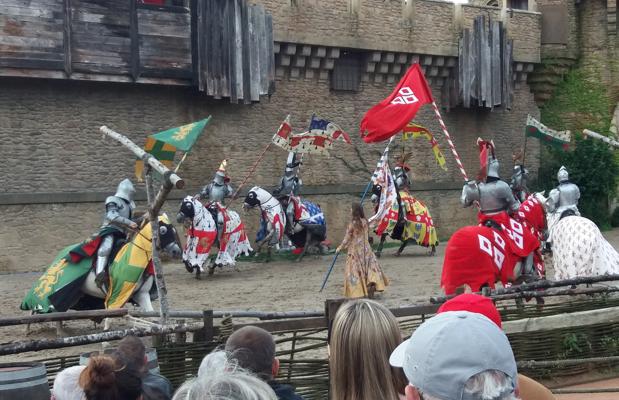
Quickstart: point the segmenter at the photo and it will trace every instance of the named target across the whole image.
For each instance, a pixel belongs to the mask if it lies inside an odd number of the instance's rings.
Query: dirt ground
[[[325,290],[319,293],[320,286],[333,256],[308,256],[303,262],[279,261],[268,263],[239,262],[236,269],[217,270],[214,275],[199,281],[189,274],[180,263],[165,263],[165,278],[168,289],[170,308],[176,310],[246,310],[275,311],[322,310],[326,299],[342,297],[345,255],[339,257]],[[432,296],[441,294],[439,283],[445,243],[438,247],[436,256],[428,257],[426,248],[409,246],[399,258],[394,256],[396,248],[385,248],[380,262],[391,283],[385,292],[379,295],[378,300],[389,306],[397,306],[426,301]],[[0,275],[0,316],[28,314],[19,310],[20,302],[40,273]],[[0,327],[0,344],[18,340],[56,337],[53,323],[32,325],[32,333],[26,336],[25,326]],[[92,333],[95,329],[91,322],[71,322],[68,326],[69,333],[76,334]],[[619,230],[606,232],[606,236],[615,248],[619,247]],[[62,350],[62,354],[76,354],[76,349]],[[43,353],[26,355],[35,358],[41,358]],[[553,276],[552,268],[549,267],[548,278]],[[45,356],[53,354],[45,351]]]

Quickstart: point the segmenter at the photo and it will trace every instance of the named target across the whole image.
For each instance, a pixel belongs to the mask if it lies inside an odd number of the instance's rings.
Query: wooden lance
[[[160,321],[161,325],[166,325],[169,313],[169,306],[167,298],[167,290],[163,273],[163,270],[157,247],[159,236],[159,225],[158,216],[161,208],[170,191],[175,187],[180,189],[184,187],[184,181],[176,174],[151,155],[138,146],[125,136],[102,125],[99,130],[105,135],[115,139],[144,161],[146,167],[146,187],[149,218],[151,223],[152,239],[152,260],[155,273],[155,278],[160,305]],[[153,169],[163,176],[163,185],[155,197],[154,190],[152,179],[152,173]]]
[[[603,135],[593,131],[584,128],[583,133],[588,136],[602,141],[616,148],[619,148],[619,142]]]

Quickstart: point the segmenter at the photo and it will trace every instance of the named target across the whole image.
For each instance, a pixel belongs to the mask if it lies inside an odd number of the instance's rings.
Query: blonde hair
[[[339,309],[333,322],[330,344],[330,369],[331,395],[333,400],[374,400],[378,399],[397,400],[398,394],[403,393],[407,382],[402,369],[390,367],[389,358],[391,353],[402,341],[401,333],[395,316],[385,307],[377,302],[365,299],[360,299],[347,302]]]

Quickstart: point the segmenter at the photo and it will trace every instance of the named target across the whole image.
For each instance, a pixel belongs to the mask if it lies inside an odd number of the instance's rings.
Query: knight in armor
[[[200,192],[200,199],[207,201],[211,204],[220,203],[221,205],[225,205],[225,198],[231,197],[234,192],[229,182],[230,181],[226,174],[227,161],[223,159],[211,183],[207,184]]]
[[[114,247],[117,242],[126,240],[129,232],[137,230],[139,225],[131,219],[135,206],[134,199],[135,189],[132,183],[129,179],[124,179],[118,186],[115,195],[107,197],[105,201],[105,213],[99,234],[101,241],[98,250],[95,271],[96,275],[95,282],[101,289],[106,281],[106,271],[110,255]]]
[[[526,169],[523,163],[523,156],[522,151],[518,152],[519,153],[514,153],[512,157],[514,162],[514,166],[513,173],[511,179],[510,186],[515,197],[520,203],[524,202],[528,198],[529,190],[527,184],[529,173],[528,169]]]
[[[398,191],[406,191],[408,192],[411,188],[411,182],[408,173],[410,171],[410,167],[406,164],[404,160],[400,160],[395,166],[393,175],[395,186]]]
[[[276,197],[287,197],[291,195],[298,196],[302,185],[301,179],[297,176],[298,172],[298,168],[301,164],[301,161],[297,161],[296,152],[289,152],[286,166],[284,174],[280,181],[279,187],[274,190],[273,193]]]
[[[510,187],[507,183],[500,179],[499,172],[499,163],[495,156],[494,143],[478,140],[478,144],[480,147],[480,159],[482,166],[482,170],[480,174],[480,182],[470,181],[464,185],[461,197],[461,202],[464,207],[470,207],[475,201],[479,202],[480,210],[479,218],[481,223],[490,226],[495,226],[499,227],[507,221],[507,215],[511,215],[517,212],[521,203],[514,196]]]
[[[562,165],[557,174],[559,185],[549,193],[549,195],[546,201],[546,209],[549,213],[548,218],[549,233],[553,225],[562,218],[570,215],[581,216],[577,207],[580,196],[580,191],[577,185],[569,181],[569,174],[567,169]],[[547,239],[547,243],[551,244],[551,236],[550,233]]]

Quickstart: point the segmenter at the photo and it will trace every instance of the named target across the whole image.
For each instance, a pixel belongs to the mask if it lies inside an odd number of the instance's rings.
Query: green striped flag
[[[547,127],[528,114],[525,132],[527,136],[540,138],[539,139],[543,142],[553,146],[560,147],[566,150],[568,149],[571,139],[570,131],[556,131]]]
[[[197,140],[208,122],[210,121],[211,117],[209,116],[208,118],[179,127],[174,128],[151,135],[150,137],[173,146],[182,151],[188,152]]]

